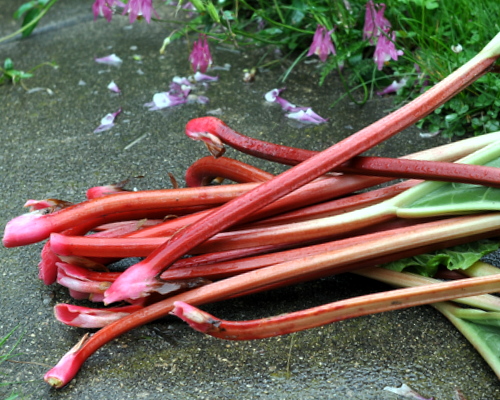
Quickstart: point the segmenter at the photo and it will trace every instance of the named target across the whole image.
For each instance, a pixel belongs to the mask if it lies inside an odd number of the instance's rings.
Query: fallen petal
[[[113,54],[100,58],[95,58],[95,61],[98,63],[115,66],[120,66],[123,61],[123,60],[114,54]]]
[[[274,89],[270,91],[266,93],[265,93],[264,97],[266,101],[271,102],[275,102],[277,97],[279,96],[279,94],[285,89]]]
[[[117,85],[114,81],[112,81],[108,84],[107,88],[111,91],[117,93],[121,93],[121,91]]]
[[[401,387],[397,388],[393,387],[386,387],[382,390],[385,390],[399,395],[408,398],[418,400],[434,400],[434,398],[432,397],[428,399],[422,396],[413,390],[407,385],[402,383]]]
[[[205,81],[216,81],[218,80],[218,76],[212,76],[202,73],[199,71],[197,71],[193,76],[193,77],[196,82]]]
[[[153,101],[144,105],[149,108],[149,111],[153,111],[175,106],[181,104],[186,103],[187,99],[181,96],[173,95],[168,92],[164,92],[160,93],[156,93],[153,97]]]
[[[327,122],[327,119],[325,119],[320,116],[314,112],[311,108],[307,108],[306,110],[299,110],[299,111],[286,114],[286,117],[297,120],[304,123],[318,124],[322,123]]]
[[[105,131],[111,129],[114,125],[115,118],[121,113],[122,109],[120,108],[119,110],[114,113],[110,113],[101,119],[101,123],[94,131],[94,133],[97,133]]]

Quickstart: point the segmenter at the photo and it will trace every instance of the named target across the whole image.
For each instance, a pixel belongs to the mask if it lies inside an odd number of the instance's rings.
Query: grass
[[[4,362],[20,354],[18,353],[14,353],[15,348],[16,349],[22,338],[22,334],[9,349],[8,351],[3,351],[6,345],[11,337],[17,329],[16,327],[6,335],[2,338],[0,338],[0,368]],[[21,394],[13,392],[4,400],[12,400],[20,398]],[[0,380],[0,387],[4,387],[13,385],[18,382],[13,382],[3,381],[3,377],[1,382]],[[6,374],[0,373],[1,376]]]

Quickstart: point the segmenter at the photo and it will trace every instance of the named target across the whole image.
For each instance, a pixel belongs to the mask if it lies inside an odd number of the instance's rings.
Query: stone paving
[[[136,23],[130,26],[124,17],[116,17],[111,24],[103,20],[93,21],[89,1],[59,1],[32,37],[0,44],[0,62],[10,56],[17,68],[27,70],[44,61],[54,61],[59,68],[41,67],[33,78],[25,81],[28,89],[43,88],[29,92],[18,85],[1,85],[0,144],[0,182],[2,188],[0,226],[23,212],[22,205],[27,199],[59,198],[81,202],[88,187],[118,182],[128,177],[145,176],[133,182],[139,190],[169,187],[169,171],[183,184],[183,172],[195,159],[206,155],[205,147],[186,138],[182,129],[189,119],[215,113],[233,128],[251,136],[318,151],[385,115],[393,107],[391,98],[375,99],[361,108],[346,98],[333,108],[328,106],[345,93],[339,80],[333,74],[322,87],[317,86],[319,75],[315,62],[298,66],[284,84],[278,81],[285,68],[278,67],[260,71],[253,83],[242,82],[243,69],[255,66],[266,50],[244,51],[224,45],[211,46],[216,66],[230,65],[230,69],[215,71],[221,78],[203,91],[211,99],[207,105],[189,104],[162,111],[148,111],[144,106],[156,92],[167,90],[171,77],[191,74],[187,60],[190,48],[184,39],[170,45],[163,56],[157,51],[173,25]],[[74,381],[61,390],[50,389],[42,380],[42,376],[86,331],[63,326],[54,319],[52,308],[57,302],[71,302],[66,290],[57,286],[44,286],[36,275],[41,244],[20,248],[0,249],[0,300],[0,337],[18,326],[14,339],[24,334],[17,348],[19,363],[4,362],[0,368],[9,380],[30,381],[15,387],[27,399],[360,399],[380,400],[398,398],[382,388],[406,383],[425,396],[451,400],[455,386],[461,389],[468,400],[491,400],[500,398],[500,383],[471,345],[442,317],[428,306],[355,319],[279,338],[248,342],[226,342],[203,336],[171,317],[132,331],[109,344],[89,359]],[[204,307],[207,311],[228,319],[249,319],[281,313],[387,288],[380,284],[347,275]],[[272,88],[287,86],[282,96],[297,104],[310,106],[330,122],[319,126],[300,126],[286,119],[277,105],[266,104],[262,95]],[[416,129],[409,129],[375,150],[375,154],[397,156],[442,143],[444,139],[422,139]],[[22,1],[0,0],[0,33],[4,35],[16,29],[10,17]],[[112,130],[93,134],[103,116],[121,107],[123,111]],[[118,69],[97,64],[92,60],[115,52],[125,61]],[[105,88],[112,79],[122,88],[122,95],[113,94]],[[252,160],[257,165],[277,173],[278,167]],[[0,386],[0,398],[4,398],[12,388]],[[247,157],[228,151],[228,155],[249,162]],[[158,9],[164,16],[168,10],[159,4]]]

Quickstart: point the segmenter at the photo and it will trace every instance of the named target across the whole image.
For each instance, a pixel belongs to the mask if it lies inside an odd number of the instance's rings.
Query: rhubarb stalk
[[[354,156],[358,155],[403,130],[427,115],[470,84],[486,73],[500,55],[500,33],[474,58],[416,99],[396,111],[318,154],[293,167],[269,181],[260,185],[244,195],[234,199],[205,217],[179,232],[145,259],[127,270],[111,286],[105,293],[105,302],[109,304],[127,298],[137,298],[147,294],[149,285],[155,280],[155,276],[167,268],[176,260],[204,241],[246,217],[266,205],[271,203],[331,170]],[[207,132],[203,120],[196,119],[189,122],[186,127],[186,132]]]
[[[385,236],[327,253],[275,265],[246,273],[191,290],[153,304],[120,319],[103,328],[87,339],[76,349],[72,349],[55,367],[46,373],[45,380],[54,387],[62,387],[70,381],[87,358],[103,345],[125,332],[166,315],[172,310],[176,301],[182,301],[194,306],[215,301],[286,280],[293,276],[307,276],[314,272],[326,271],[336,265],[348,264],[353,262],[434,242],[436,237],[454,238],[497,229],[500,225],[500,213],[460,217],[432,223],[432,229],[428,226],[411,234],[391,236]],[[500,283],[500,275],[487,277],[465,279],[453,283],[477,282],[467,279],[481,279],[487,287],[484,291],[470,293],[474,295],[496,291]],[[460,292],[456,297],[463,297],[464,293],[460,288]],[[453,290],[461,286],[452,286]]]

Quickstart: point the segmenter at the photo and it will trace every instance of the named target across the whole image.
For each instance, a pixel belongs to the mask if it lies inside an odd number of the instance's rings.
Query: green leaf
[[[436,189],[414,200],[410,203],[400,207],[397,212],[398,216],[407,217],[438,215],[443,215],[449,213],[484,211],[500,211],[500,189],[478,185],[455,183],[445,183],[439,185]],[[500,157],[494,160],[483,165],[500,168]],[[491,149],[496,150],[496,148]]]
[[[20,19],[23,14],[24,14],[34,7],[36,7],[36,1],[31,1],[29,2],[24,4],[19,7],[17,11],[13,14],[13,18],[16,19]]]
[[[22,25],[23,27],[27,25],[35,19],[40,15],[41,11],[39,8],[31,8],[27,13],[23,21]],[[34,23],[34,24],[28,27],[22,32],[22,36],[25,37],[29,36],[33,31],[38,23]]]
[[[425,276],[434,276],[439,266],[443,266],[450,270],[467,269],[484,256],[498,249],[500,245],[498,242],[491,240],[483,240],[452,247],[447,249],[443,249],[432,253],[419,255],[399,260],[383,265],[384,268],[400,272],[404,271],[414,273]]]
[[[12,70],[13,70],[13,63],[11,59],[9,58],[7,58],[4,62],[4,69],[6,72]]]

